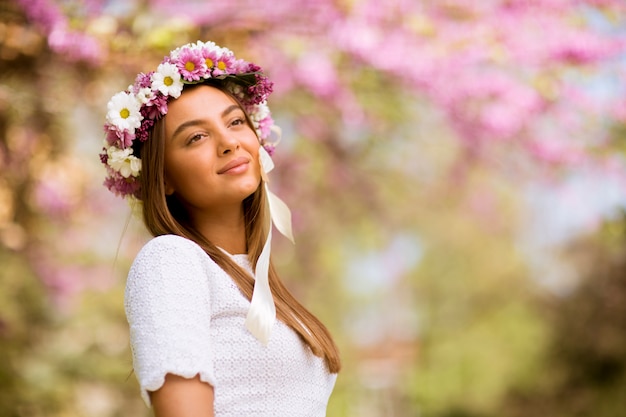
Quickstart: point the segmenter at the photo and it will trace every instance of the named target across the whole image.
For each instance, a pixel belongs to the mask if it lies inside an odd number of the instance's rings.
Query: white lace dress
[[[325,416],[328,400],[336,381],[336,374],[330,374],[323,360],[315,356],[294,331],[278,320],[274,326],[268,346],[264,346],[246,330],[244,322],[250,304],[229,276],[195,243],[179,236],[166,235],[152,239],[139,252],[130,270],[126,287],[125,302],[126,313],[129,324],[134,367],[144,401],[150,406],[148,393],[161,387],[167,372],[188,378],[200,375],[200,379],[214,386],[214,408],[216,417],[266,416],[270,417]],[[250,271],[251,267],[246,255],[233,255],[235,262]]]

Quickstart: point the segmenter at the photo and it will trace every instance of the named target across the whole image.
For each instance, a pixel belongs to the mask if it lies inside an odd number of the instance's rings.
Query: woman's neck
[[[211,242],[231,254],[243,254],[247,253],[247,247],[245,225],[243,213],[243,207],[236,208],[238,209],[223,210],[217,212],[206,213],[206,215],[194,216],[193,223],[197,230],[206,238]]]

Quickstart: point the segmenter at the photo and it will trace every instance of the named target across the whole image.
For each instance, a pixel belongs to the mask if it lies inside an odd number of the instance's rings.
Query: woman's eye
[[[187,144],[191,144],[198,141],[199,140],[205,136],[202,134],[196,134],[189,138]]]
[[[244,124],[246,122],[242,119],[240,118],[236,118],[231,124],[231,125],[236,126]]]

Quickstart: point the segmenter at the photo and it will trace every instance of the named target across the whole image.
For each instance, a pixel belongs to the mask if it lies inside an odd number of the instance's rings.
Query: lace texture
[[[263,346],[245,327],[244,323],[250,304],[229,276],[195,243],[179,236],[167,235],[152,239],[139,252],[129,272],[125,296],[126,313],[129,324],[134,367],[144,401],[150,406],[148,392],[161,388],[166,374],[170,373],[188,378],[200,375],[200,379],[214,387],[215,417],[267,416],[316,417],[325,416],[328,401],[337,376],[329,373],[323,359],[315,356],[294,331],[280,321],[275,322],[268,346]],[[235,262],[251,272],[251,267],[246,255],[233,255]]]

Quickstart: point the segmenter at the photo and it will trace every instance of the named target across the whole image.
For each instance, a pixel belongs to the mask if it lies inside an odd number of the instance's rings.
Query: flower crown
[[[125,90],[114,95],[108,103],[105,127],[106,136],[100,159],[107,169],[107,176],[103,184],[116,195],[140,199],[141,182],[140,177],[142,167],[137,144],[145,142],[149,137],[149,133],[155,122],[167,114],[169,100],[180,96],[185,85],[202,83],[208,80],[220,80],[239,101],[250,118],[262,146],[272,155],[275,146],[268,141],[274,122],[266,102],[267,98],[272,91],[272,83],[263,75],[260,66],[235,58],[233,52],[214,43],[197,41],[177,48],[164,58],[156,71],[138,74],[134,83]]]

